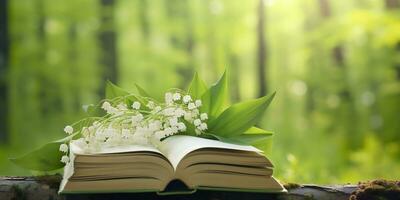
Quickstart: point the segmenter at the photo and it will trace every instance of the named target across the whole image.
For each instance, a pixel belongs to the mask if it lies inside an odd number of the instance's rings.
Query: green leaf
[[[254,126],[250,128],[243,133],[246,134],[266,134],[272,136],[273,134],[273,132],[269,131],[268,131]]]
[[[196,72],[191,82],[189,87],[188,92],[194,99],[200,99],[203,94],[207,91],[207,87],[204,81],[199,77],[197,72]]]
[[[153,97],[146,91],[140,86],[137,84],[135,84],[137,90],[138,90],[140,97],[138,96],[135,97],[139,99],[137,100],[142,103],[144,105],[146,105],[149,101],[153,101],[157,102],[160,100]]]
[[[129,95],[130,94],[129,92],[125,90],[120,87],[116,86],[116,85],[109,81],[107,81],[106,89],[105,96],[106,94],[106,99],[112,99],[116,97]]]
[[[263,114],[266,109],[271,102],[275,95],[275,91],[273,94],[256,99],[232,105],[232,106],[228,108],[220,115],[215,119],[209,121],[209,130],[211,133],[226,137],[230,136],[231,137],[242,134],[248,129],[253,126],[259,121]]]
[[[252,140],[251,145],[261,150],[265,153],[270,152],[272,145],[272,139],[269,138],[271,137],[266,137],[264,138],[259,140],[253,141]]]
[[[60,161],[64,153],[59,151],[59,146],[62,144],[67,142],[78,135],[76,132],[75,134],[59,140],[48,143],[37,149],[22,156],[15,158],[10,158],[9,160],[14,163],[24,168],[39,171],[49,171],[58,169],[64,167],[64,163]]]
[[[184,123],[186,127],[186,131],[184,133],[187,135],[196,136],[195,129],[196,129],[193,123],[191,123],[185,120],[183,120],[183,124]]]
[[[139,95],[136,95],[125,90],[120,87],[116,86],[116,85],[109,81],[107,82],[106,91],[106,98],[109,99],[113,99],[117,97],[124,97],[124,103],[128,105],[129,107],[134,101],[138,101],[142,105],[144,110],[148,110],[148,108],[144,107],[147,103],[148,101],[143,97]]]
[[[235,140],[248,144],[254,144],[254,143],[259,141],[264,140],[272,136],[272,134],[240,134],[240,135],[232,137],[230,137],[230,139]]]
[[[106,112],[102,109],[101,109],[100,105],[90,104],[86,104],[88,105],[83,105],[82,107],[87,116],[91,117],[96,116],[102,116],[106,114]]]
[[[219,140],[225,142],[240,144],[250,145],[258,143],[272,136],[273,134],[272,132],[268,131],[255,127],[251,127],[251,128],[244,132],[243,134],[231,136],[226,136],[226,137],[210,133],[201,134],[206,138]]]
[[[217,140],[221,141],[219,136],[215,135],[211,133],[203,133],[197,137],[208,139]]]
[[[63,155],[63,153],[59,151],[59,147],[62,143],[52,142],[48,143],[40,148],[33,151],[23,156],[16,158],[11,158],[10,161],[24,168],[40,171],[49,171],[58,169],[63,167],[65,165],[64,164],[60,162],[61,158]]]
[[[229,143],[243,145],[248,145],[250,144],[243,142],[245,141],[238,140],[234,138],[231,138],[218,135],[210,133],[204,133],[199,136],[207,139],[209,139],[220,140],[218,141]]]
[[[209,119],[211,120],[217,117],[221,112],[222,111],[224,102],[226,101],[228,97],[227,85],[226,70],[224,73],[217,83],[213,85],[203,94],[201,99],[202,101],[202,105],[200,109],[201,112],[205,112],[209,114]]]
[[[136,88],[141,96],[146,97],[150,97],[150,95],[141,87],[137,84],[135,84]]]

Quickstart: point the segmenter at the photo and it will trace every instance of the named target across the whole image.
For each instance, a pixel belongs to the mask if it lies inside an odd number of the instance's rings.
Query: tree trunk
[[[192,17],[190,3],[192,2],[189,0],[187,0],[183,2],[184,4],[184,8],[183,8],[185,23],[184,21],[186,32],[185,45],[185,49],[187,54],[188,60],[186,68],[185,67],[181,73],[181,75],[182,73],[184,78],[181,89],[182,88],[183,88],[189,84],[191,80],[195,65],[193,53],[194,47],[195,49],[194,28],[193,21]]]
[[[234,103],[235,102],[240,102],[241,98],[240,89],[240,76],[239,67],[238,65],[239,61],[238,57],[235,52],[230,52],[229,57],[229,61],[231,69],[230,78],[231,76],[230,82],[231,88],[230,88],[232,92],[231,93],[231,97]]]
[[[45,27],[47,18],[46,13],[44,0],[38,0],[36,5],[37,7],[38,19],[37,39],[40,45],[36,54],[37,60],[40,62],[37,62],[38,67],[42,67],[42,65],[49,65],[46,61],[46,56],[48,47],[46,39],[46,32]],[[42,103],[38,105],[40,112],[41,116],[48,114],[51,108],[47,104],[42,102],[49,101],[48,89],[47,91],[46,86],[52,85],[53,83],[48,76],[36,70],[33,75],[37,78],[38,84],[42,86],[38,93],[38,97]]]
[[[114,8],[115,4],[114,0],[100,0],[101,8],[100,27],[100,31],[98,37],[100,45],[101,52],[100,57],[100,63],[103,69],[102,71],[102,81],[99,93],[102,99],[105,95],[105,89],[106,81],[108,80],[114,83],[116,83],[118,79],[117,63],[116,42],[116,33],[114,29]]]
[[[344,62],[343,48],[341,45],[337,45],[337,46],[333,48],[332,53],[332,57],[338,67],[342,67],[343,68],[345,63]],[[319,0],[320,10],[321,14],[323,18],[327,19],[331,17],[331,9],[329,0]]]
[[[8,69],[7,71],[8,65],[9,46],[8,39],[8,4],[7,0],[0,0],[0,114],[0,143],[6,143],[8,139],[7,135],[8,131],[8,83],[7,79]]]
[[[395,9],[400,7],[400,2],[397,0],[385,0],[385,4],[386,8],[390,10],[391,9]]]
[[[267,65],[266,61],[267,57],[267,50],[265,36],[265,11],[264,13],[265,7],[264,0],[259,0],[258,15],[257,37],[258,39],[258,82],[259,88],[258,95],[259,97],[264,96],[267,94],[267,82],[266,77]]]
[[[138,16],[140,24],[140,29],[142,33],[142,37],[145,42],[148,42],[150,33],[150,28],[147,13],[148,9],[147,0],[140,0],[140,4],[139,4],[137,12],[138,12]]]
[[[193,51],[195,43],[194,42],[193,27],[193,23],[192,16],[190,12],[190,0],[174,0],[176,1],[170,0],[166,5],[167,15],[169,20],[173,21],[178,22],[179,26],[185,27],[185,31],[186,31],[185,35],[178,35],[173,31],[169,35],[169,40],[173,47],[179,51],[184,51],[188,59],[187,63],[177,64],[176,68],[176,72],[182,77],[182,81],[180,84],[180,88],[183,88],[190,83],[191,77],[192,79],[194,61],[193,63]]]
[[[387,10],[393,10],[398,9],[400,8],[400,4],[399,0],[385,0],[385,5]],[[394,69],[396,72],[397,81],[398,79],[400,82],[400,61],[396,60],[398,61],[394,64]],[[400,42],[397,42],[396,47],[396,54],[400,55]]]
[[[313,127],[314,122],[313,118],[313,114],[316,108],[315,96],[318,91],[319,86],[317,85],[315,75],[319,73],[315,70],[314,66],[320,67],[320,64],[316,62],[319,57],[318,54],[320,52],[321,44],[313,40],[310,44],[314,49],[311,54],[309,58],[308,65],[309,65],[306,69],[304,80],[307,85],[307,90],[305,100],[305,110],[310,128]],[[306,30],[311,30],[316,29],[317,23],[317,19],[312,11],[311,6],[307,5],[303,5],[303,12],[305,13],[306,19],[305,17],[304,28]]]
[[[356,149],[361,145],[361,141],[360,137],[362,137],[357,130],[357,113],[353,95],[350,90],[350,85],[348,82],[348,70],[345,64],[344,51],[342,44],[337,44],[331,51],[331,57],[335,64],[340,70],[344,85],[338,92],[338,95],[343,102],[348,103],[348,105],[344,104],[345,108],[341,110],[343,110],[343,115],[347,118],[345,122],[348,128],[346,134],[353,135],[345,142],[347,142],[346,146],[352,149]],[[330,18],[332,15],[331,5],[329,0],[319,0],[320,11],[323,18],[326,19]]]

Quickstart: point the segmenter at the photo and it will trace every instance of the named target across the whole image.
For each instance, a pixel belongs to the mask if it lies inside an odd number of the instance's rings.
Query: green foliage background
[[[142,86],[154,96],[161,95],[166,89],[174,87],[186,89],[195,71],[209,84],[216,81],[226,67],[229,72],[229,90],[232,102],[258,97],[259,86],[257,60],[257,46],[258,0],[237,1],[233,0],[184,0],[180,1],[156,0],[115,1],[113,9],[102,6],[98,0],[75,0],[56,2],[48,0],[12,0],[8,4],[10,54],[5,78],[8,90],[8,141],[0,144],[0,175],[24,175],[34,173],[18,167],[9,162],[7,158],[26,152],[46,142],[63,137],[63,126],[83,116],[80,105],[94,103],[101,98],[107,68],[99,61],[105,56],[98,39],[98,33],[110,29],[116,36],[117,85],[133,91],[135,82]],[[278,91],[260,126],[275,133],[272,143],[265,144],[266,153],[276,165],[275,176],[284,181],[323,183],[355,182],[375,178],[400,179],[400,77],[398,68],[400,61],[400,8],[387,7],[386,1],[368,0],[351,1],[341,0],[324,0],[331,6],[329,15],[324,14],[320,1],[312,0],[265,0],[265,34],[267,49],[266,85],[269,92]],[[114,23],[102,23],[100,17],[106,13],[114,17]],[[339,46],[343,57],[339,63],[334,53]]]

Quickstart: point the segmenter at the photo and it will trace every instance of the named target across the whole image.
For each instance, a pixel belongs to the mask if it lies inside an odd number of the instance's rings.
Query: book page
[[[103,154],[120,153],[133,152],[137,152],[144,151],[153,152],[157,153],[162,154],[158,149],[152,146],[136,145],[124,145],[113,147],[103,147],[97,151],[95,152],[87,152],[78,145],[74,143],[74,141],[73,140],[70,144],[71,151],[75,154],[80,155],[84,155]]]
[[[177,135],[168,138],[163,141],[159,147],[164,156],[168,158],[175,170],[182,158],[191,152],[199,149],[206,148],[216,148],[227,149],[247,151],[258,152],[262,153],[262,151],[252,146],[232,144],[214,140],[201,138],[192,136]]]

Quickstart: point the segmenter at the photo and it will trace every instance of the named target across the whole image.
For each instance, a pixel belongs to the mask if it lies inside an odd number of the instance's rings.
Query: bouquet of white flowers
[[[63,163],[68,163],[69,142],[72,140],[88,153],[99,151],[102,147],[113,147],[121,145],[149,145],[157,147],[165,138],[179,134],[189,135],[235,143],[245,143],[249,144],[270,137],[272,133],[253,126],[260,118],[272,100],[275,94],[244,102],[235,104],[230,107],[226,106],[227,98],[227,79],[225,74],[209,89],[196,73],[188,90],[172,89],[165,93],[164,99],[160,100],[153,98],[140,86],[136,85],[138,93],[131,93],[109,82],[106,88],[106,98],[95,105],[85,105],[84,109],[89,116],[63,128],[68,135],[66,138],[48,143],[40,148],[16,159],[11,159],[14,163],[33,170],[46,171],[57,169],[63,167]]]

